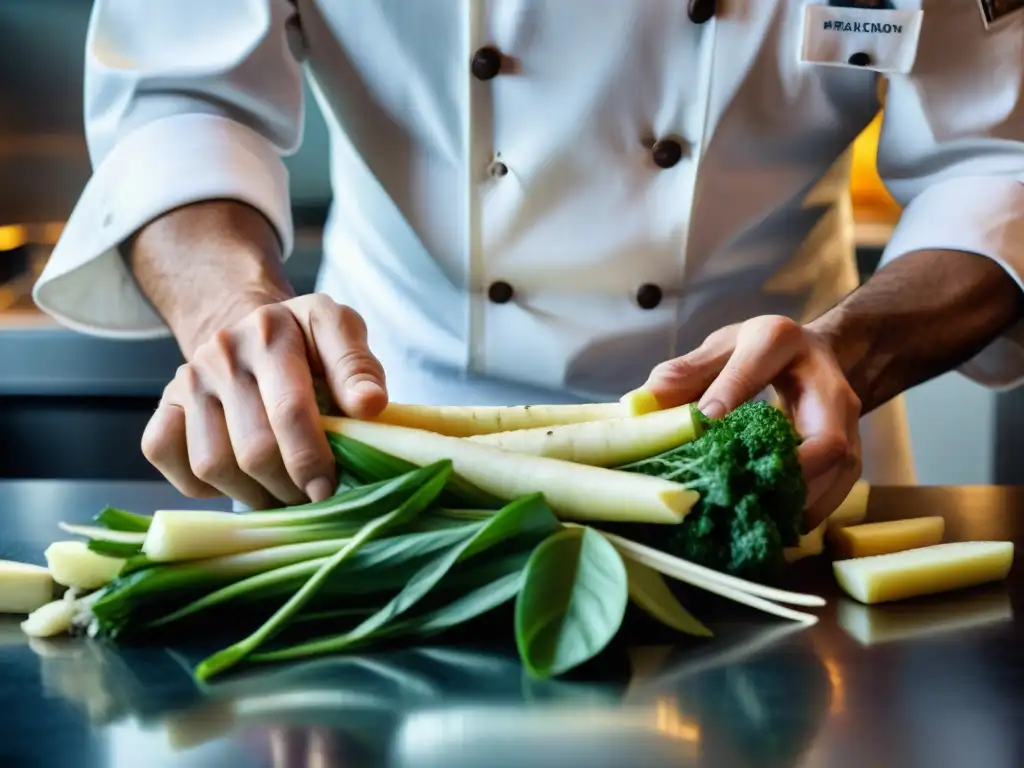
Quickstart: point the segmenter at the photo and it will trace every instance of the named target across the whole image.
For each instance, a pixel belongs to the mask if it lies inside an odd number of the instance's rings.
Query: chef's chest
[[[412,142],[426,143],[440,156],[461,155],[470,143],[484,141],[494,156],[528,147],[535,163],[543,163],[549,154],[574,149],[618,155],[644,149],[655,166],[671,165],[702,147],[717,130],[734,128],[755,141],[750,151],[775,152],[838,124],[852,123],[874,112],[878,73],[906,74],[912,69],[920,37],[922,0],[850,0],[844,4],[803,0],[416,0],[359,0],[297,0],[308,60],[341,123],[357,144],[379,137],[384,126]],[[976,0],[954,0],[953,5],[967,5],[980,23]],[[839,131],[834,138],[839,145],[852,138]]]

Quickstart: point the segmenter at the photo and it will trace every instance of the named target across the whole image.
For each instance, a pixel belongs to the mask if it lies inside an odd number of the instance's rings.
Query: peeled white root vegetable
[[[425,466],[443,459],[451,459],[455,473],[469,482],[501,499],[510,500],[539,491],[556,514],[568,520],[678,524],[699,498],[698,494],[679,484],[644,475],[622,472],[541,457],[521,455],[469,441],[409,428],[345,418],[320,417],[325,431],[344,435],[419,466]]]
[[[52,544],[45,550],[45,556],[54,581],[68,587],[73,587],[88,591],[100,588],[116,578],[125,563],[124,559],[105,556],[90,550],[83,541],[60,541]]]
[[[23,632],[31,637],[44,638],[67,633],[72,627],[76,613],[75,602],[61,599],[47,603],[30,614],[21,625]]]
[[[587,404],[500,406],[431,406],[390,403],[374,422],[417,429],[454,437],[466,437],[507,431],[594,421],[620,417],[634,416],[658,410],[658,403],[651,394],[639,391],[625,395],[620,402]]]
[[[38,609],[53,599],[54,583],[50,573],[45,567],[13,561],[0,560],[0,613],[21,614],[28,614]]]
[[[641,389],[630,391],[619,400],[624,408],[627,416],[638,416],[661,410],[661,406],[655,396],[648,391]]]
[[[696,439],[699,435],[699,426],[695,423],[690,405],[633,417],[616,418],[568,425],[535,428],[472,436],[469,440],[516,453],[552,458],[599,467],[615,467],[654,456]]]
[[[1012,567],[1014,548],[1013,542],[956,542],[909,550],[891,554],[837,561],[833,564],[834,574],[840,586],[849,596],[862,603],[871,604],[893,601],[965,588],[1005,579]]]
[[[922,517],[842,527],[832,533],[832,544],[838,556],[844,558],[856,558],[887,554],[923,547],[932,546],[942,542],[946,523],[942,517]]]

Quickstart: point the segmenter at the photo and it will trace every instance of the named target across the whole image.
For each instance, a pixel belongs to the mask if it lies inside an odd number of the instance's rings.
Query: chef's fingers
[[[247,373],[239,372],[232,380],[218,383],[217,393],[223,408],[230,445],[239,469],[262,486],[275,498],[288,505],[303,503],[307,498],[303,488],[294,482],[285,464],[275,431],[272,427],[255,378]]]
[[[842,466],[834,476],[833,480],[828,489],[811,505],[806,509],[804,519],[808,530],[811,530],[830,516],[846,498],[861,475],[861,466],[859,462],[848,462]]]
[[[388,402],[384,369],[368,347],[367,327],[362,317],[354,309],[331,302],[330,306],[325,303],[309,314],[309,332],[322,366],[325,378],[336,402],[344,413],[355,418],[372,418],[380,414]]]
[[[671,408],[697,401],[719,374],[733,352],[738,326],[729,326],[718,331],[710,336],[696,349],[686,355],[663,362],[653,369],[642,389],[653,394],[662,408]]]
[[[288,475],[296,487],[300,488],[311,501],[321,501],[333,495],[335,488],[336,465],[320,421],[320,416],[308,359],[300,336],[290,348],[278,350],[274,355],[262,355],[253,361],[253,370],[268,422]]]
[[[262,486],[243,472],[237,464],[229,437],[222,405],[216,398],[202,391],[193,391],[188,393],[185,406],[186,435],[190,465],[194,474],[202,481],[216,488],[224,494],[255,509],[266,509],[278,506],[272,495]]]
[[[697,406],[710,418],[719,418],[762,392],[788,367],[807,352],[807,343],[803,328],[792,319],[776,316],[763,316],[744,323],[738,329],[734,350],[721,370],[701,396]]]
[[[810,484],[817,478],[842,465],[859,465],[860,459],[859,431],[856,424],[860,411],[860,403],[839,372],[826,370],[820,372],[817,378],[804,381],[797,406],[794,410],[794,425],[803,440],[798,450],[806,481]]]
[[[146,459],[183,495],[194,498],[214,498],[221,495],[217,489],[198,479],[191,469],[187,447],[185,410],[179,405],[168,401],[165,396],[147,424],[141,440],[141,449]]]
[[[847,402],[846,425],[850,449],[846,457],[833,471],[828,473],[829,480],[824,490],[816,493],[813,500],[809,496],[807,508],[805,512],[805,522],[811,530],[829,516],[843,502],[862,473],[862,446],[860,436],[860,403]]]

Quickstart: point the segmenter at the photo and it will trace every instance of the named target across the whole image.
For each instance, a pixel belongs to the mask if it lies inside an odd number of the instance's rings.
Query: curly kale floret
[[[662,526],[631,526],[627,534],[680,557],[719,570],[750,578],[769,578],[783,564],[782,548],[797,544],[805,499],[805,490],[797,452],[799,440],[782,412],[767,403],[746,403],[722,419],[711,420],[695,412],[703,433],[697,440],[654,457],[627,465],[622,470],[644,473],[681,483],[701,494],[699,502],[679,526],[667,532]]]
[[[752,490],[777,527],[784,547],[795,546],[798,542],[806,494],[798,453],[799,440],[788,420],[780,410],[764,402],[744,403],[723,420],[731,426],[746,450],[746,469],[752,477]]]

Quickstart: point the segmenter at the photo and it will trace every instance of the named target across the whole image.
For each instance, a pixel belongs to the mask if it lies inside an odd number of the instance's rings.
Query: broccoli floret
[[[682,483],[700,494],[700,500],[681,525],[669,532],[661,526],[637,525],[621,532],[680,557],[722,571],[750,578],[770,578],[783,563],[783,548],[798,543],[805,497],[805,489],[797,452],[799,440],[783,413],[767,403],[746,403],[722,419],[709,420],[697,411],[695,415],[704,432],[697,440],[664,453],[620,468]]]

